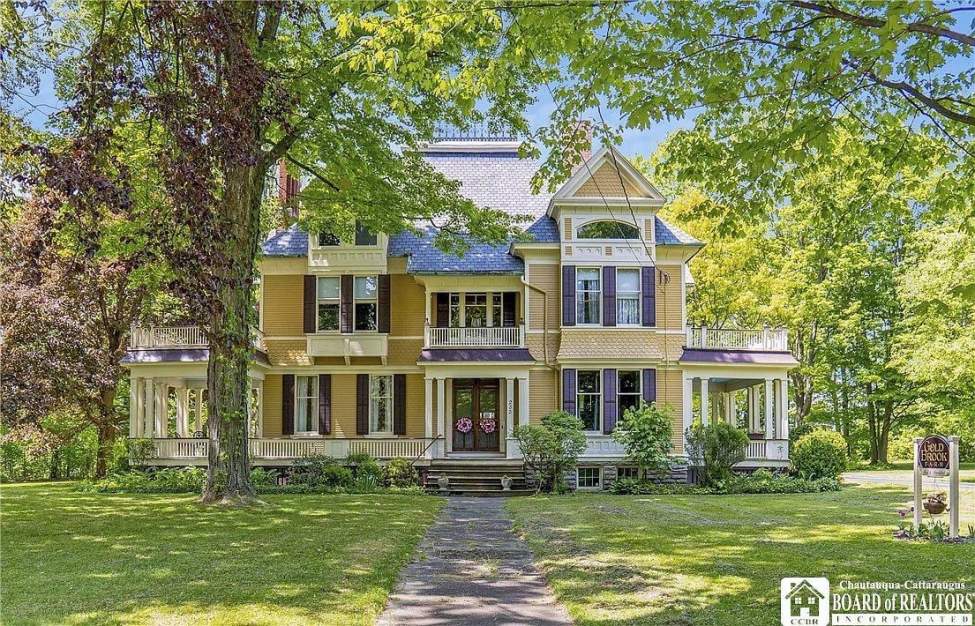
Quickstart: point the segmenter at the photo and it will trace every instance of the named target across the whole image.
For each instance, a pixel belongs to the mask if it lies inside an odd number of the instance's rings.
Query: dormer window
[[[622,240],[635,240],[640,239],[640,234],[638,229],[633,225],[617,221],[598,221],[586,224],[579,228],[577,234],[578,239]]]
[[[356,222],[355,239],[355,245],[368,246],[373,246],[377,245],[377,236],[375,233],[371,233],[366,227],[357,220]]]

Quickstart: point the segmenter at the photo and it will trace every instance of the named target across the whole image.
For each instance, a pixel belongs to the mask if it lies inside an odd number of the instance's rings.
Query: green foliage
[[[275,470],[270,470],[265,468],[258,467],[251,469],[250,476],[251,483],[256,487],[260,488],[273,486],[277,484],[278,476],[278,472]]]
[[[839,480],[827,478],[812,480],[774,474],[763,468],[750,475],[736,475],[710,486],[702,486],[679,484],[659,484],[644,480],[630,479],[619,479],[613,483],[612,489],[613,493],[624,495],[647,495],[660,494],[685,495],[774,494],[805,493],[819,493],[840,490]]]
[[[135,465],[145,465],[153,456],[155,452],[152,440],[147,438],[131,438],[126,440],[127,453],[131,463]]]
[[[801,477],[812,480],[823,478],[837,478],[846,468],[847,464],[846,443],[840,434],[830,430],[818,429],[804,436],[793,446],[790,452],[790,457],[795,471]]]
[[[394,458],[389,461],[385,467],[385,476],[388,485],[399,487],[409,487],[418,483],[418,474],[409,459],[401,458]]]
[[[662,471],[670,469],[669,453],[672,449],[672,422],[670,410],[658,408],[656,404],[641,404],[637,409],[627,409],[613,433],[613,439],[623,446],[629,459],[638,465],[641,477],[648,470]]]
[[[165,468],[150,472],[134,471],[113,474],[99,481],[81,483],[77,488],[82,491],[101,493],[168,493],[201,492],[206,472],[200,468],[188,468]]]
[[[686,432],[686,450],[691,463],[700,468],[702,483],[706,486],[713,486],[732,477],[732,466],[744,460],[748,441],[747,433],[725,422],[715,422],[705,426],[696,421]]]
[[[358,480],[363,480],[370,484],[374,482],[378,484],[382,484],[384,476],[383,469],[376,460],[367,453],[355,453],[349,455],[346,459],[346,463],[350,468],[354,476]]]
[[[542,418],[540,425],[530,424],[517,426],[512,434],[518,442],[527,466],[539,474],[539,490],[561,492],[565,490],[564,473],[575,465],[579,456],[586,448],[586,441],[582,421],[577,417],[563,411],[557,411]]]

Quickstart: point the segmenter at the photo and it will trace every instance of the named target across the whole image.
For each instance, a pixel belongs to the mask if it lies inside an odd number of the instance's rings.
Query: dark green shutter
[[[369,374],[358,374],[357,379],[356,402],[356,431],[358,435],[367,435],[369,432]]]
[[[393,428],[395,435],[406,435],[406,374],[395,374],[393,377],[393,413],[394,415]]]

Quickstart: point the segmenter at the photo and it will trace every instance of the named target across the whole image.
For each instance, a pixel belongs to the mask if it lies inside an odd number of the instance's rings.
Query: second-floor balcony
[[[789,351],[788,343],[787,330],[783,328],[743,329],[714,329],[706,327],[691,327],[687,329],[686,348],[697,349],[767,351]]]
[[[192,348],[208,348],[209,343],[202,329],[198,326],[155,326],[147,327],[133,326],[130,335],[129,348],[134,350]],[[256,328],[252,328],[252,345],[259,350],[266,350],[262,331]]]
[[[516,326],[482,327],[425,327],[425,345],[430,348],[515,348],[524,347],[524,324]]]

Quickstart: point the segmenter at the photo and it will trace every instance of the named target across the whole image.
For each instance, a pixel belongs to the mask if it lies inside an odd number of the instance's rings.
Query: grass
[[[0,486],[0,571],[2,590],[0,623],[7,624],[293,624],[297,623],[370,624],[381,611],[398,573],[443,503],[438,497],[386,495],[266,495],[266,505],[249,509],[225,509],[200,506],[191,495],[99,495],[75,493],[68,484],[49,483]]]
[[[820,494],[731,496],[616,496],[599,494],[513,499],[506,503],[557,594],[578,624],[649,624],[674,626],[779,623],[779,579],[788,576],[825,576],[836,582],[841,579],[872,581],[937,580],[975,582],[975,544],[945,546],[894,540],[891,535],[899,518],[894,511],[911,499],[907,489],[886,488],[846,488],[840,492]],[[965,502],[962,529],[975,522],[975,502]]]

